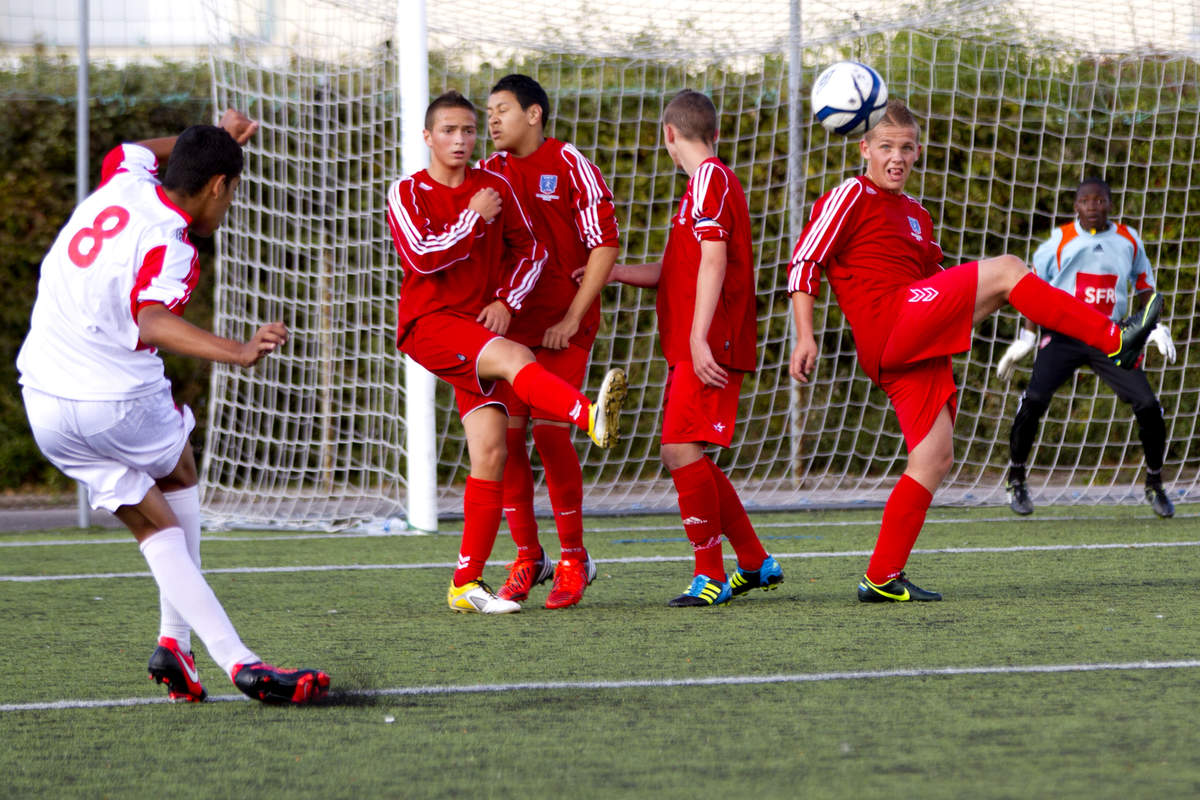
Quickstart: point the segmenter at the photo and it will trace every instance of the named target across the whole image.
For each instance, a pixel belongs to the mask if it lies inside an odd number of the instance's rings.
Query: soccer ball
[[[817,78],[813,86],[811,98],[814,114],[823,127],[831,132],[844,135],[856,135],[864,133],[876,124],[884,114],[888,98],[888,92],[881,76],[872,67],[856,62],[845,61],[835,63],[824,70]]]

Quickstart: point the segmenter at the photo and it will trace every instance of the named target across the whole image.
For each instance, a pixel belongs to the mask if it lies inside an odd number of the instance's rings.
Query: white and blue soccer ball
[[[813,86],[811,98],[814,114],[823,127],[833,133],[851,136],[863,134],[877,123],[884,115],[888,98],[887,88],[880,74],[866,64],[850,61],[841,61],[833,64],[820,73]]]

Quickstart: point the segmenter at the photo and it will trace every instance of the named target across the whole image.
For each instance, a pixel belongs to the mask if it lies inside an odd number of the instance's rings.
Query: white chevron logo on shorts
[[[908,302],[929,302],[936,298],[939,294],[937,290],[931,287],[910,287],[911,296]]]

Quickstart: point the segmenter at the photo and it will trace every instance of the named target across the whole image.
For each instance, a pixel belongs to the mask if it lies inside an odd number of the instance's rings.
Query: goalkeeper
[[[1035,510],[1026,485],[1026,463],[1042,419],[1056,390],[1082,366],[1086,365],[1124,401],[1133,407],[1146,460],[1145,497],[1158,517],[1173,517],[1174,508],[1162,485],[1162,470],[1167,430],[1160,405],[1140,365],[1129,371],[1114,366],[1099,350],[1060,332],[1048,331],[1036,358],[1028,386],[1022,396],[1010,432],[1010,461],[1007,486],[1010,509],[1023,516]],[[1154,280],[1144,244],[1135,230],[1109,220],[1112,193],[1107,183],[1099,178],[1086,178],[1077,189],[1074,205],[1076,220],[1055,230],[1033,255],[1033,265],[1037,275],[1053,285],[1067,291],[1116,321],[1126,314],[1132,298],[1129,286],[1141,306],[1154,295]],[[997,372],[1001,380],[1010,381],[1017,363],[1034,351],[1037,340],[1033,322],[1028,321],[999,361]],[[1177,356],[1168,327],[1159,322],[1148,339],[1170,363]]]

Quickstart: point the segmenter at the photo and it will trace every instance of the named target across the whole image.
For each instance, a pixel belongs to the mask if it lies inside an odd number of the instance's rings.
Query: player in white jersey
[[[38,447],[58,469],[87,486],[91,507],[109,510],[132,531],[160,590],[160,636],[148,666],[150,678],[166,684],[171,700],[197,702],[206,698],[189,645],[192,629],[242,692],[265,702],[305,702],[326,694],[330,677],[317,669],[283,670],[266,664],[243,643],[200,571],[200,515],[197,470],[188,437],[195,424],[190,409],[175,405],[157,348],[248,368],[288,340],[283,322],[267,322],[246,343],[224,338],[185,322],[181,316],[198,279],[198,259],[188,234],[209,236],[219,227],[233,199],[243,166],[242,147],[258,125],[232,109],[224,114],[219,126],[193,125],[178,136],[118,146],[104,160],[100,187],[77,207],[43,260],[30,330],[16,360],[27,414]],[[161,184],[157,172],[159,159],[169,160]]]
[[[1106,182],[1097,178],[1086,178],[1078,188],[1074,205],[1076,220],[1055,230],[1034,254],[1033,265],[1038,276],[1119,321],[1128,313],[1132,294],[1141,304],[1154,293],[1155,283],[1145,246],[1137,232],[1123,224],[1110,222],[1111,192]],[[1159,517],[1171,517],[1175,510],[1163,487],[1161,473],[1166,444],[1166,430],[1162,409],[1141,367],[1130,370],[1115,368],[1103,354],[1074,338],[1051,332],[1045,336],[1036,358],[1030,381],[1021,398],[1010,433],[1010,462],[1007,488],[1011,510],[1025,516],[1034,511],[1026,482],[1026,461],[1054,392],[1082,366],[1087,365],[1124,401],[1132,405],[1138,424],[1146,464],[1145,497]],[[997,366],[998,376],[1009,381],[1017,363],[1035,349],[1038,337],[1028,320]],[[1148,339],[1170,363],[1175,360],[1175,348],[1167,325],[1159,323]]]

